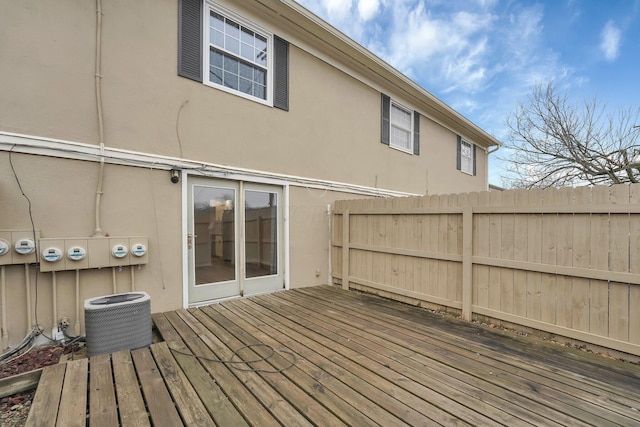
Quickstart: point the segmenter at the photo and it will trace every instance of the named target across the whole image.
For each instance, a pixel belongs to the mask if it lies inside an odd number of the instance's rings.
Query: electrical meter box
[[[109,238],[110,252],[110,266],[125,266],[130,264],[130,253],[128,248],[130,243],[128,238]]]
[[[65,264],[67,270],[77,270],[89,268],[89,258],[88,243],[87,239],[77,238],[79,239],[65,239],[65,244],[64,248],[66,257]]]
[[[25,264],[35,263],[37,261],[36,252],[36,243],[40,236],[40,231],[31,229],[0,229],[0,265]]]
[[[65,271],[64,240],[60,239],[43,238],[39,240],[39,250],[41,247],[41,261],[39,266],[41,272],[56,271]]]
[[[79,261],[83,260],[86,256],[86,252],[84,248],[80,246],[74,246],[70,248],[69,248],[67,252],[67,258],[72,261]]]
[[[129,240],[130,244],[131,260],[131,265],[142,265],[148,263],[149,253],[149,245],[147,237],[130,237]]]
[[[17,253],[21,255],[29,255],[34,253],[36,248],[34,240],[30,238],[22,238],[15,242],[14,248]]]
[[[10,249],[10,243],[5,240],[0,238],[0,256],[3,256],[9,253]]]
[[[42,253],[42,257],[43,261],[49,262],[54,263],[52,262],[57,262],[61,260],[63,255],[62,256],[62,251],[60,248],[56,247],[49,247],[45,249],[44,249]]]

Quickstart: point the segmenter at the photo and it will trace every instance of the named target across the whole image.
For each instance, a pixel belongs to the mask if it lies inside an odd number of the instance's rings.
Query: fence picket
[[[541,263],[542,243],[541,234],[542,214],[528,214],[527,243],[528,243],[527,252],[527,261],[534,263]],[[541,273],[535,272],[526,272],[527,282],[526,288],[527,290],[527,317],[536,320],[541,320],[542,303],[541,290]],[[535,189],[528,192],[528,206],[537,206],[541,204],[541,190]]]
[[[558,214],[557,219],[556,254],[557,265],[569,266],[573,266],[573,233],[572,214]],[[556,276],[558,300],[556,306],[557,311],[556,318],[557,325],[572,329],[573,315],[573,278],[568,276]],[[567,206],[571,204],[573,197],[572,189],[564,188],[557,191],[556,206]]]
[[[502,214],[489,214],[489,257],[494,258],[500,258],[502,249]],[[502,305],[501,300],[502,293],[501,288],[501,267],[489,267],[488,298],[488,308],[495,310],[500,310]],[[489,203],[493,206],[498,206],[502,204],[502,192],[489,192]]]
[[[490,214],[479,214],[477,221],[479,231],[478,235],[477,250],[473,255],[485,257],[490,257]],[[489,308],[489,266],[477,266],[474,279],[477,290],[477,306]],[[490,192],[480,192],[478,206],[489,206],[490,202]]]
[[[629,284],[611,281],[609,285],[609,337],[625,341],[629,339]],[[609,243],[609,271],[629,271],[629,214],[611,214],[610,221],[611,237]],[[613,204],[628,204],[630,195],[628,186],[624,185],[619,185],[610,187],[610,192]]]
[[[556,254],[557,214],[552,213],[550,214],[543,214],[542,219],[541,242],[542,247],[541,260],[542,264],[556,265],[557,260]],[[556,275],[544,273],[541,276],[541,294],[542,298],[541,315],[541,320],[547,323],[556,324],[557,304],[557,288]],[[549,188],[542,191],[542,204],[545,206],[552,206],[556,203],[557,197],[557,189]]]
[[[609,308],[609,285],[608,281],[590,279],[590,301],[589,332],[603,336],[608,336]],[[609,246],[610,231],[609,226],[609,214],[592,214],[590,230],[591,238],[591,251],[590,268],[601,270],[608,270]],[[609,187],[594,187],[592,190],[592,204],[610,204]]]
[[[629,318],[629,340],[631,343],[640,344],[640,311],[637,306],[640,302],[640,286],[635,285],[630,287],[629,296],[629,305],[630,309]],[[640,274],[640,215],[631,215],[629,232],[630,242],[629,249],[630,247],[630,272],[636,274]],[[630,195],[629,201],[633,204],[640,204],[640,184],[634,184],[629,187]]]
[[[528,215],[516,215],[514,220],[515,226],[514,259],[520,261],[527,261],[528,241]],[[514,273],[514,289],[513,293],[514,297],[513,314],[526,318],[527,298],[526,292],[527,278],[527,272],[515,270]],[[528,205],[528,194],[526,190],[517,190],[514,192],[515,198],[516,206],[520,207]]]
[[[573,224],[573,266],[578,267],[589,268],[590,256],[590,243],[591,239],[589,214],[580,213],[576,213],[572,216]],[[573,278],[573,307],[572,328],[587,332],[589,331],[589,298],[590,292],[588,279],[580,278]],[[579,187],[574,190],[573,205],[580,205],[591,204],[591,191],[589,187]]]

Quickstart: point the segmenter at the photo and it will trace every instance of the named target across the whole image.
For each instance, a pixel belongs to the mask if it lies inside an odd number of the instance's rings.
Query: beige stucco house
[[[63,317],[81,334],[83,299],[140,289],[150,294],[152,311],[161,311],[246,295],[329,282],[329,211],[332,201],[348,198],[476,191],[487,190],[488,153],[499,145],[498,141],[380,59],[292,0],[99,0],[95,2],[63,0],[2,0],[0,19],[0,247],[3,348],[18,341],[37,322],[48,334]]]

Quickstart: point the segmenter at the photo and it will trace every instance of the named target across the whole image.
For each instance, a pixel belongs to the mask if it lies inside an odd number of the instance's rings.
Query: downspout
[[[104,129],[102,104],[101,73],[101,45],[102,17],[101,0],[96,0],[96,36],[95,59],[95,91],[99,137],[100,155],[100,164],[96,191],[95,212],[95,230],[92,237],[104,237],[101,225],[101,201],[103,193],[104,167]]]
[[[499,144],[495,146],[495,149],[491,150],[487,150],[487,164],[485,170],[485,180],[487,187],[484,191],[489,191],[489,155],[499,150],[502,146],[503,145]]]

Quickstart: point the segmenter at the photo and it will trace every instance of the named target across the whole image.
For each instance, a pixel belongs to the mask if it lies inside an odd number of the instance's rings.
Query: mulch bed
[[[76,350],[78,345],[73,345],[66,348],[61,346],[51,347],[44,347],[33,349],[27,353],[17,358],[5,363],[0,364],[0,379],[15,375],[58,363],[62,355]],[[28,415],[31,403],[35,394],[35,390],[19,393],[0,399],[0,425],[4,427],[16,427],[24,425]]]

